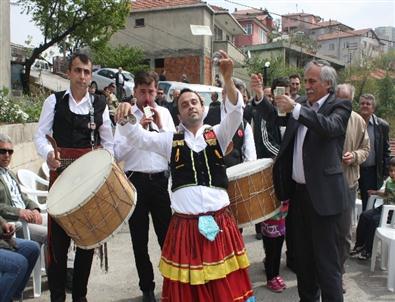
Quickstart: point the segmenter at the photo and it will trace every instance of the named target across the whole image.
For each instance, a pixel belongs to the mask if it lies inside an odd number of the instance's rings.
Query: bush
[[[42,105],[45,98],[40,96],[32,97],[28,96],[24,96],[16,98],[10,97],[8,89],[4,88],[5,89],[0,89],[0,123],[16,123],[37,122],[40,116]]]

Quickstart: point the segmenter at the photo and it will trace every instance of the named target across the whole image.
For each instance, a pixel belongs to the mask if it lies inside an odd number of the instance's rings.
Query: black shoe
[[[258,240],[262,240],[263,235],[260,233],[256,233],[255,238]]]
[[[354,249],[350,251],[349,255],[352,256],[359,255],[357,254],[361,253],[364,248],[364,246],[356,246],[353,248]]]
[[[362,260],[369,260],[371,257],[371,253],[368,252],[364,250],[365,251],[363,251],[358,255],[357,259]]]
[[[153,291],[151,290],[149,291],[144,291],[143,294],[143,300],[141,301],[146,302],[156,302],[155,296]]]

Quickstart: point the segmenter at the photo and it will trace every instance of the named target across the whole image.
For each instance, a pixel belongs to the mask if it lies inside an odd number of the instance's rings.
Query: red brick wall
[[[186,74],[190,83],[200,84],[200,56],[190,56],[188,57],[181,57],[165,58],[164,67],[166,71],[166,79],[169,81],[180,81],[182,74]]]

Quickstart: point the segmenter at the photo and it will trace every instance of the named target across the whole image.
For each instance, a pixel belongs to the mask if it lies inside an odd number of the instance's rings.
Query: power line
[[[284,15],[266,10],[262,10],[262,9],[239,3],[229,0],[223,0],[226,2],[244,7],[260,11],[264,12],[265,11],[272,15],[275,15],[280,17],[284,17],[288,19],[293,20],[312,25],[316,25],[318,24],[307,21],[299,19],[296,17],[292,17],[285,15]],[[389,40],[383,38],[379,38],[379,40],[391,43],[395,43],[395,41]],[[352,32],[340,29],[339,29],[336,31],[350,34]],[[356,34],[354,35],[363,37],[363,35],[361,34]]]

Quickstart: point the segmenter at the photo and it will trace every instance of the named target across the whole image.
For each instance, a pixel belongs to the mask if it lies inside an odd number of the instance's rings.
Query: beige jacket
[[[346,133],[344,146],[343,150],[343,154],[346,152],[351,152],[353,155],[353,162],[349,165],[343,165],[345,177],[346,177],[349,187],[352,188],[356,186],[360,177],[359,166],[362,163],[366,160],[369,154],[370,147],[370,143],[365,121],[358,113],[352,111],[351,115],[348,122]]]

